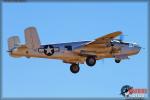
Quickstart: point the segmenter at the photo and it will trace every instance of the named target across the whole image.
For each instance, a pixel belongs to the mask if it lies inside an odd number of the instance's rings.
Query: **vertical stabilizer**
[[[17,47],[20,43],[19,37],[17,36],[13,36],[9,38],[8,39],[8,47],[9,51],[10,51]]]
[[[25,30],[25,39],[27,48],[31,50],[31,49],[35,51],[39,48],[41,43],[40,44],[40,40],[37,32],[35,27],[30,27],[26,29]]]

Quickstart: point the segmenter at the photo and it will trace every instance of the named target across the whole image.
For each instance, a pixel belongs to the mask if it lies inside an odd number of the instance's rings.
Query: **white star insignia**
[[[54,50],[48,46],[47,50],[46,48],[47,54],[49,53],[52,54],[52,50]]]

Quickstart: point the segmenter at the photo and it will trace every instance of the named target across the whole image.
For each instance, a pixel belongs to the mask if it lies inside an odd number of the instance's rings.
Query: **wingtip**
[[[122,31],[116,31],[116,33],[122,34]]]

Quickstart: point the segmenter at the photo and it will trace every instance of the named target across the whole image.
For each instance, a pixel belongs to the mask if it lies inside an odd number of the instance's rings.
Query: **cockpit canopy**
[[[125,42],[115,39],[110,41],[112,42],[110,43],[114,43],[115,45],[115,43],[127,45],[130,47],[132,47],[139,46],[135,43],[129,43]]]
[[[129,47],[133,47],[138,46],[136,43],[129,43]]]

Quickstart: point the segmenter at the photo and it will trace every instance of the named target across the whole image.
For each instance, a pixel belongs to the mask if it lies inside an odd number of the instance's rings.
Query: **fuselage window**
[[[72,51],[72,46],[68,45],[64,47],[69,51]]]

